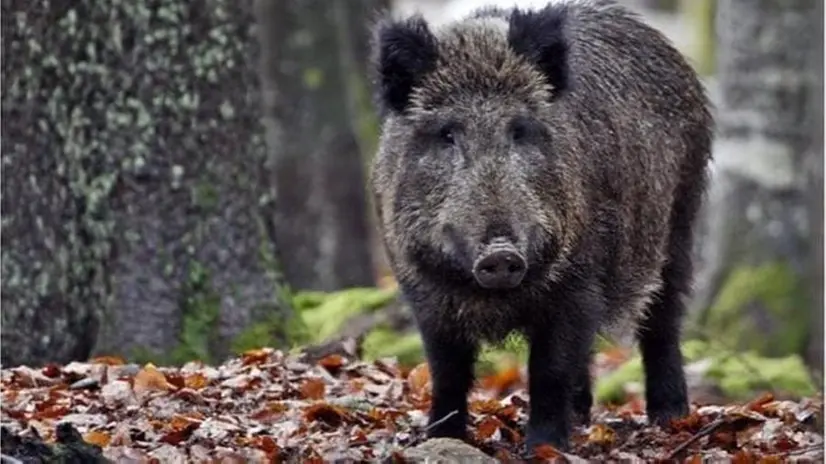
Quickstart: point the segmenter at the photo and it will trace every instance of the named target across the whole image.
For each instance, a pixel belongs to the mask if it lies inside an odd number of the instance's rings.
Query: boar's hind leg
[[[648,315],[642,322],[638,335],[645,374],[647,413],[650,422],[667,425],[670,420],[683,417],[688,413],[687,391],[680,348],[680,327],[685,308],[683,297],[689,293],[692,275],[692,246],[693,238],[691,229],[697,210],[700,193],[696,190],[690,190],[679,196],[672,215],[671,233],[669,241],[669,262],[663,270],[663,287],[649,308]]]
[[[466,439],[467,407],[467,396],[473,382],[473,370],[477,348],[476,344],[458,335],[458,331],[447,330],[443,327],[433,328],[423,325],[421,331],[432,379],[432,402],[427,433],[428,437],[434,438],[438,437]]]

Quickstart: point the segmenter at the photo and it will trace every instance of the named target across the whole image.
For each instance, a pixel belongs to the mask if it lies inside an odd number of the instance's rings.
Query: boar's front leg
[[[601,313],[600,299],[590,292],[579,292],[554,301],[553,320],[538,324],[530,334],[529,381],[529,394],[530,408],[526,440],[528,454],[532,453],[534,447],[541,444],[549,444],[563,450],[568,448],[574,413],[583,414],[590,400],[590,390],[586,393],[582,388],[590,388],[590,383],[587,379],[587,367],[590,360],[590,352],[596,331],[596,316]]]
[[[432,382],[432,398],[427,435],[431,438],[442,437],[466,440],[467,436],[466,428],[468,417],[467,396],[472,385],[474,376],[474,364],[477,348],[475,343],[460,335],[459,331],[450,330],[442,324],[420,323],[420,330],[430,370]]]
[[[579,374],[575,377],[573,404],[573,410],[575,425],[581,425],[586,426],[590,424],[590,412],[593,404],[592,385],[590,374],[590,356],[589,354],[588,362],[579,368]]]

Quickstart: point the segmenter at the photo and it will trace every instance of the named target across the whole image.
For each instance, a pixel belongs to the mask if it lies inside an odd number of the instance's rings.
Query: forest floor
[[[287,354],[269,349],[252,350],[215,367],[193,362],[178,368],[140,366],[109,357],[40,368],[21,367],[2,369],[2,462],[422,462],[421,457],[439,455],[447,462],[466,461],[521,462],[528,399],[523,376],[517,368],[480,379],[470,398],[472,446],[449,440],[425,441],[431,381],[425,364],[406,370],[390,360],[367,363],[340,353]],[[571,462],[731,462],[823,462],[822,397],[786,401],[765,394],[743,404],[693,405],[691,415],[665,429],[647,426],[641,398],[632,394],[624,405],[594,407],[591,426],[575,429],[572,448],[566,454],[549,447],[539,450],[535,461],[559,459]]]

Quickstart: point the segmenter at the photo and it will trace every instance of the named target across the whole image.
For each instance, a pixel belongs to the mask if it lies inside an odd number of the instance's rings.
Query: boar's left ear
[[[435,67],[438,52],[436,38],[429,29],[422,15],[415,15],[404,21],[398,21],[387,18],[380,20],[374,27],[372,50],[372,65],[381,113],[392,111],[400,113],[407,108],[413,88],[420,83],[425,74]]]
[[[555,98],[566,91],[570,85],[570,80],[568,62],[568,52],[569,48],[564,29],[567,13],[565,6],[550,5],[540,10],[534,11],[513,10],[510,19],[508,41],[513,50],[527,59],[539,68],[553,87],[552,93]]]

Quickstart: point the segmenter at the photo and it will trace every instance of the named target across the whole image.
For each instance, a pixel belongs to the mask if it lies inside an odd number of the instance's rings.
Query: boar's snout
[[[498,240],[491,243],[474,262],[473,269],[474,278],[481,287],[489,289],[511,289],[517,287],[522,281],[527,271],[527,261],[519,251],[509,242],[502,240]]]

